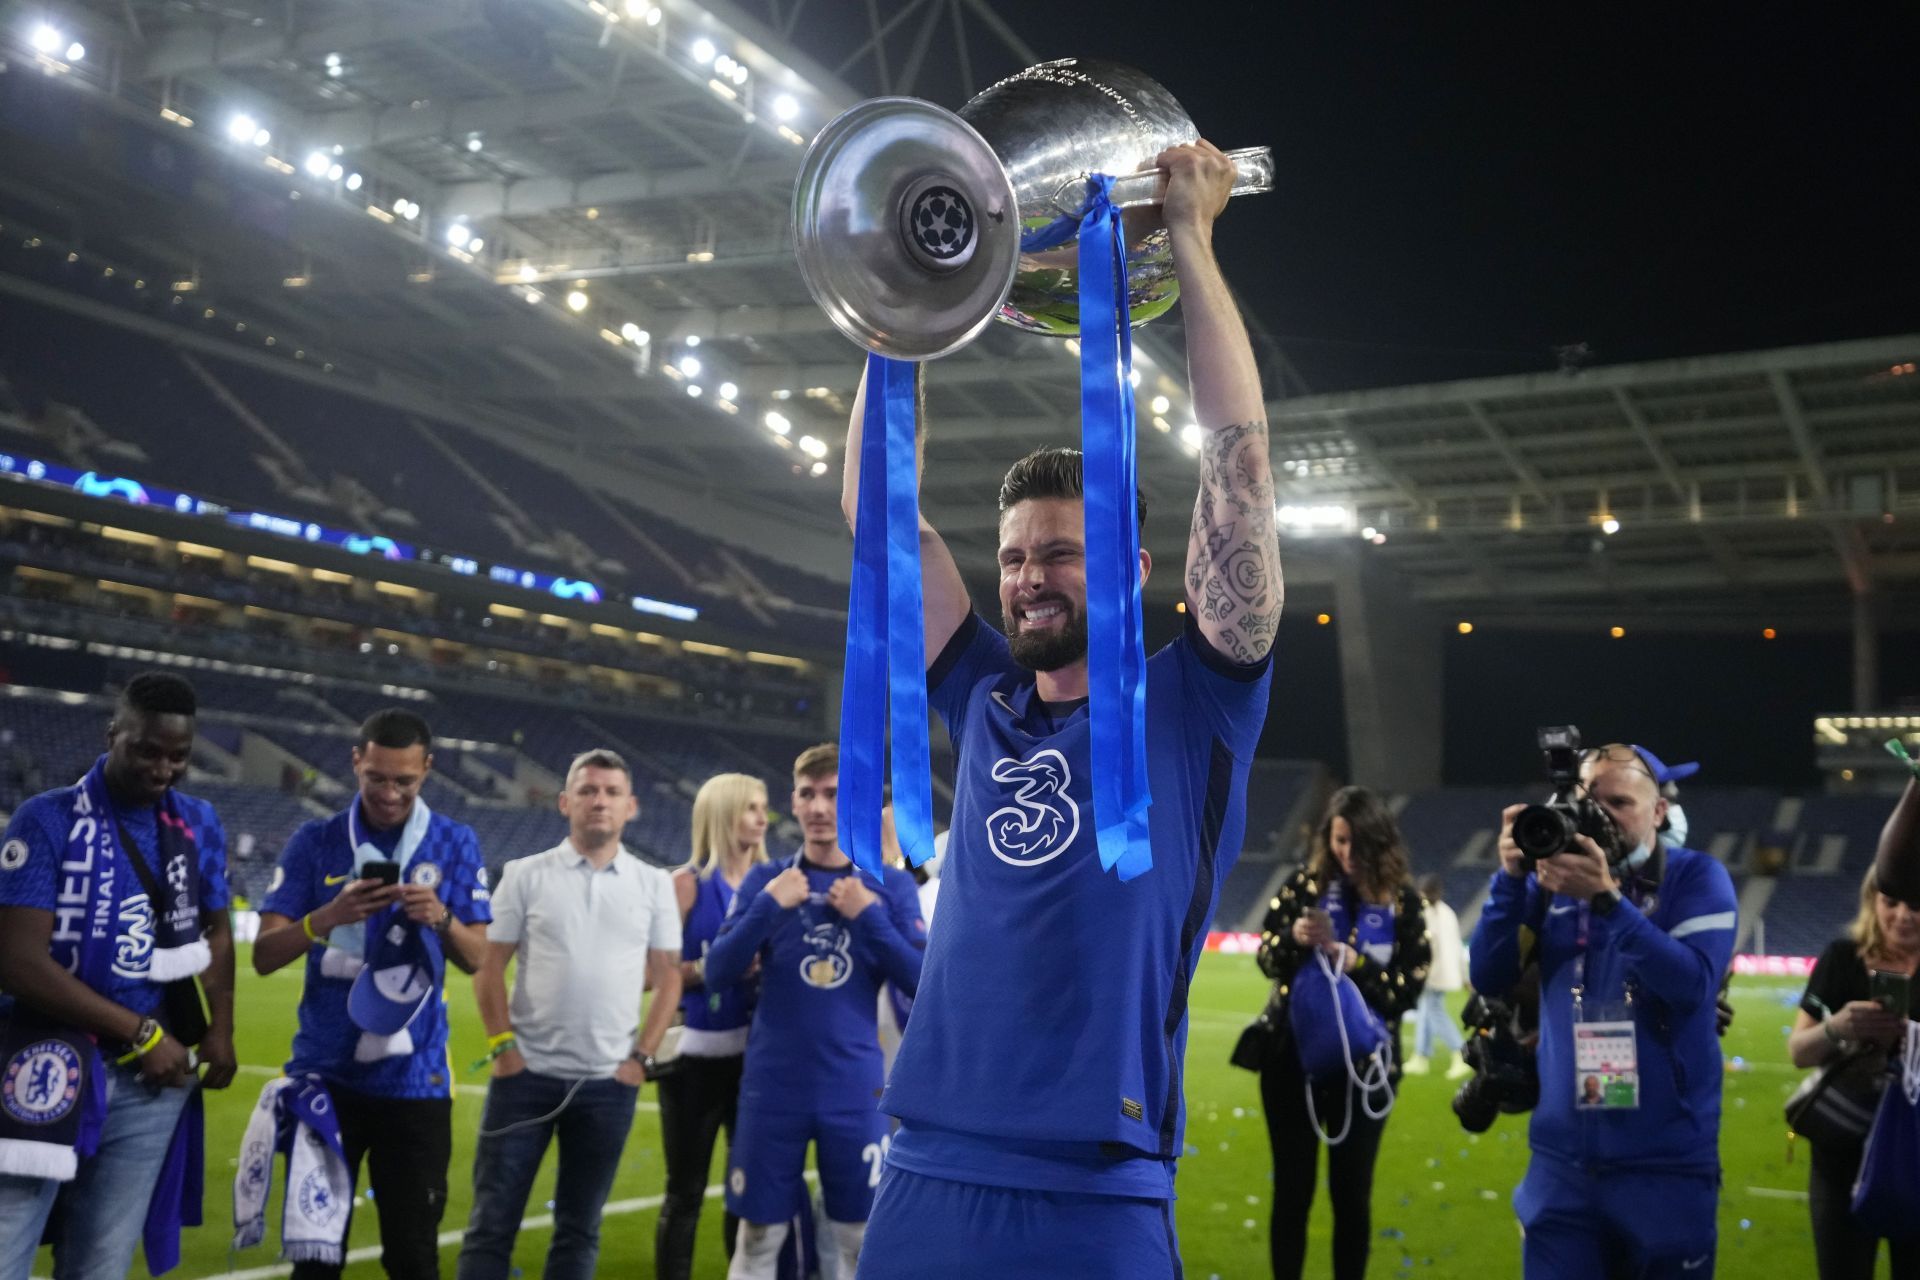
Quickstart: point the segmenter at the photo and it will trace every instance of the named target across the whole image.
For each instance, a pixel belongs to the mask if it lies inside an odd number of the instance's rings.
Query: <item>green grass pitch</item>
[[[1477,1140],[1461,1132],[1447,1104],[1453,1085],[1437,1075],[1408,1078],[1386,1132],[1376,1178],[1371,1276],[1500,1277],[1519,1274],[1519,1238],[1508,1200],[1526,1160],[1524,1118],[1505,1117]],[[1265,1276],[1270,1166],[1255,1077],[1225,1063],[1235,1037],[1264,1000],[1265,984],[1248,956],[1208,955],[1192,992],[1187,1088],[1190,1153],[1179,1166],[1178,1224],[1189,1278],[1235,1280]],[[1791,1020],[1797,983],[1743,980],[1734,989],[1737,1018],[1725,1051],[1744,1058],[1749,1069],[1728,1071],[1721,1152],[1726,1174],[1720,1212],[1720,1277],[1798,1277],[1814,1275],[1805,1201],[1805,1149],[1789,1164],[1779,1107],[1798,1076],[1784,1062],[1783,1029]],[[301,972],[296,966],[264,980],[252,974],[242,948],[238,1018],[240,1060],[248,1066],[230,1091],[208,1097],[208,1226],[188,1233],[178,1276],[190,1280],[236,1271],[261,1274],[276,1262],[279,1174],[267,1245],[230,1258],[228,1222],[233,1155],[257,1090],[282,1062],[291,1037]],[[656,1203],[664,1178],[652,1088],[646,1088],[603,1230],[602,1275],[649,1276]],[[483,1047],[468,983],[450,982],[455,1063],[461,1068],[445,1234],[464,1226],[470,1200],[470,1161],[484,1093],[481,1077],[465,1070]],[[708,1201],[696,1270],[699,1277],[723,1277],[715,1201]],[[1330,1235],[1323,1184],[1312,1227],[1308,1273],[1326,1273]],[[538,1276],[549,1234],[544,1227],[522,1230],[515,1261],[527,1276]],[[357,1250],[377,1243],[375,1216],[367,1211],[356,1218],[351,1246]],[[551,1154],[527,1212],[542,1215],[553,1184]],[[346,1268],[356,1280],[382,1274],[371,1257]],[[444,1273],[451,1275],[457,1242],[443,1249]],[[43,1249],[35,1275],[51,1275],[51,1259]]]

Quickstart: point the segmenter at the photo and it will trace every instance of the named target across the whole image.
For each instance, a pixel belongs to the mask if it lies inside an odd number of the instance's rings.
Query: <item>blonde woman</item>
[[[1850,1050],[1858,1049],[1842,1075],[1829,1086],[1871,1111],[1884,1080],[1885,1052],[1900,1045],[1906,1021],[1902,1013],[1888,1011],[1872,998],[1872,971],[1891,971],[1912,977],[1920,960],[1920,910],[1877,889],[1875,870],[1869,869],[1861,884],[1858,914],[1846,934],[1829,945],[1812,970],[1787,1047],[1795,1067],[1817,1067]],[[1809,1202],[1818,1272],[1821,1280],[1872,1280],[1880,1240],[1851,1217],[1852,1184],[1861,1162],[1864,1138],[1856,1141],[1810,1142]],[[1899,1280],[1920,1276],[1920,1243],[1910,1238],[1888,1241],[1892,1276]]]
[[[768,792],[762,780],[735,772],[710,777],[700,788],[693,804],[691,857],[673,877],[683,928],[683,1026],[678,1065],[658,1082],[667,1179],[656,1237],[656,1275],[662,1280],[686,1280],[691,1274],[697,1229],[714,1145],[723,1126],[731,1146],[751,1009],[750,988],[744,983],[710,996],[704,985],[704,955],[729,910],[735,891],[753,864],[767,861]],[[725,1216],[724,1247],[731,1258],[737,1225],[731,1214]]]

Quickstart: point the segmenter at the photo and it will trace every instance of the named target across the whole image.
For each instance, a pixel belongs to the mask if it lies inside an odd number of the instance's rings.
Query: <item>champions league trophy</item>
[[[956,114],[917,98],[879,98],[857,104],[822,128],[802,160],[792,205],[796,256],[809,291],[839,330],[868,351],[841,723],[840,836],[855,864],[879,874],[882,786],[890,746],[895,826],[901,847],[917,866],[930,853],[932,832],[914,421],[916,369],[910,364],[949,354],[973,341],[995,317],[1027,332],[1080,338],[1092,808],[1101,864],[1127,880],[1150,869],[1142,642],[1130,329],[1167,311],[1179,295],[1170,239],[1157,211],[1167,176],[1152,165],[1165,149],[1198,140],[1198,131],[1173,96],[1143,73],[1117,64],[1067,58],[1026,69],[979,93]],[[1271,189],[1272,155],[1261,147],[1234,153],[1234,195]]]
[[[1080,331],[1080,275],[1072,227],[1063,239],[1044,233],[1064,220],[1077,220],[1088,200],[1090,174],[1112,174],[1111,205],[1141,211],[1127,217],[1127,312],[1135,327],[1167,311],[1177,298],[1169,238],[1156,215],[1165,175],[1151,166],[1162,150],[1198,139],[1195,124],[1169,92],[1139,70],[1113,63],[1066,58],[1028,68],[980,92],[956,114],[923,100],[893,96],[860,102],[822,128],[803,159],[792,206],[795,244],[801,272],[813,297],[841,331],[867,350],[896,359],[923,360],[948,354],[972,341],[994,317],[1026,331],[1067,338]],[[1273,159],[1265,147],[1228,152],[1237,169],[1233,195],[1270,191]]]

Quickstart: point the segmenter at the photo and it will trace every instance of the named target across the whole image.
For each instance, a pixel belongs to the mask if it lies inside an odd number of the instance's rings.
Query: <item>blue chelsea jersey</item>
[[[325,943],[310,946],[288,1073],[316,1072],[329,1082],[366,1095],[397,1098],[444,1098],[452,1095],[452,1078],[447,1053],[448,1020],[443,989],[425,1003],[408,1029],[415,1045],[414,1052],[366,1063],[354,1061],[361,1032],[346,1010],[352,980],[326,976],[321,969]],[[312,820],[295,832],[282,853],[261,910],[296,920],[334,900],[354,871],[354,852],[349,840],[347,815],[344,811],[329,818]],[[436,812],[405,871],[414,883],[435,883],[454,917],[466,925],[491,922],[487,874],[473,830]],[[370,841],[391,855],[402,830],[368,832]]]
[[[1148,660],[1146,710],[1152,869],[1127,883],[1100,866],[1091,803],[1088,712],[1084,704],[1056,717],[1038,698],[1033,675],[1013,662],[1004,636],[971,615],[929,671],[930,701],[950,729],[957,757],[953,821],[942,875],[941,928],[933,933],[914,1009],[881,1107],[903,1121],[890,1158],[914,1173],[982,1184],[1168,1197],[1185,1124],[1182,1088],[1187,992],[1221,885],[1242,846],[1248,768],[1265,718],[1272,664],[1238,667],[1216,653],[1194,627]]]
[[[755,956],[760,960],[758,1001],[753,1010],[739,1099],[742,1106],[823,1112],[875,1108],[884,1071],[877,1030],[878,991],[885,982],[911,994],[917,986],[927,932],[920,915],[915,882],[908,873],[889,867],[876,893],[878,901],[850,921],[825,900],[834,882],[856,872],[849,866],[829,871],[795,856],[752,868],[733,897],[731,908],[706,956],[705,975],[709,987],[722,994],[741,981]],[[763,888],[797,860],[808,876],[809,896],[795,908],[783,909]]]
[[[74,788],[64,787],[34,796],[19,805],[0,840],[0,905],[56,911],[67,848]],[[163,988],[148,980],[154,941],[153,909],[139,877],[130,870],[116,878],[114,912],[118,924],[108,985],[99,994],[142,1015],[157,1016],[163,1009]],[[225,833],[211,804],[176,790],[172,798],[192,833],[199,856],[199,905],[202,912],[225,910],[229,905]],[[151,869],[159,866],[158,811],[153,805],[115,805],[114,812],[122,830]],[[11,1007],[12,999],[0,996],[0,1017]]]

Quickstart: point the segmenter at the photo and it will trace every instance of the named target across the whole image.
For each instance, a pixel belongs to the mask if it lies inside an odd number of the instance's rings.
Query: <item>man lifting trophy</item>
[[[881,1109],[898,1119],[858,1269],[864,1279],[1046,1275],[1177,1276],[1172,1183],[1182,1140],[1186,994],[1222,884],[1241,848],[1248,769],[1264,720],[1282,591],[1264,401],[1248,335],[1212,251],[1212,226],[1232,196],[1271,184],[1266,152],[1225,153],[1203,139],[1166,89],[1129,67],[1070,59],[1030,68],[982,92],[957,114],[908,98],[862,102],[822,130],[805,159],[795,198],[795,242],[808,287],[839,328],[873,353],[850,426],[842,502],[856,539],[840,775],[842,843],[862,866],[877,855],[883,744],[891,718],[892,798],[900,843],[917,862],[927,851],[926,709],[940,713],[958,760],[939,928],[932,931],[916,1002]],[[999,626],[973,602],[941,535],[917,515],[914,365],[965,346],[995,317],[1031,333],[1080,339],[1084,449],[1040,448],[1013,463],[998,493]],[[1149,657],[1142,651],[1141,590],[1152,566],[1140,544],[1129,330],[1168,309],[1183,298],[1192,408],[1202,434],[1184,574],[1186,633]]]

